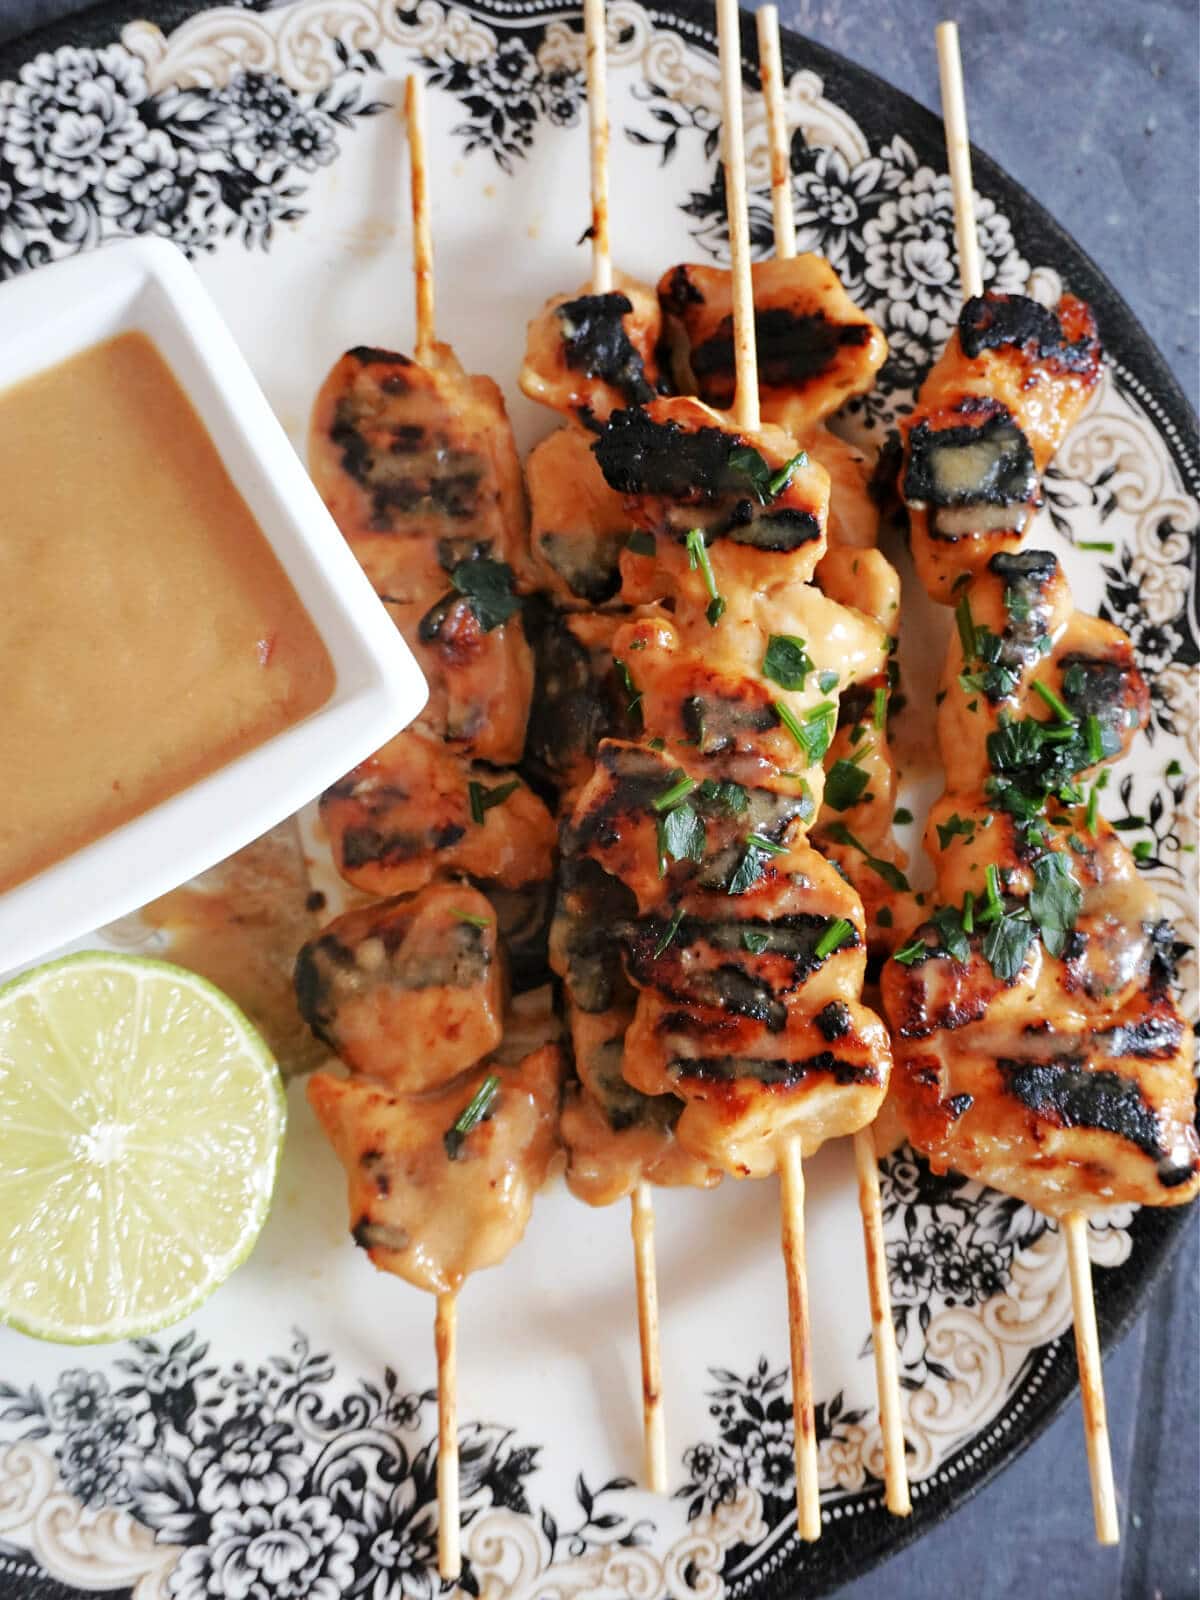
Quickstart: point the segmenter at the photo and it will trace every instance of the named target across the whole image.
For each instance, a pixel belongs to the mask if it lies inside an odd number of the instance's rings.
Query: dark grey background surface
[[[972,138],[1046,206],[1109,276],[1163,353],[1194,407],[1200,390],[1200,145],[1200,29],[1193,0],[954,0],[779,0],[782,22],[879,74],[935,111],[939,102],[932,29],[947,14],[960,23]],[[1141,1319],[1106,1363],[1105,1374],[1124,1541],[1117,1551],[1094,1546],[1081,1418],[1077,1400],[1007,1473],[924,1539],[841,1592],[846,1600],[1193,1600],[1200,1595],[1200,1232],[1193,1222],[1175,1262]],[[0,0],[0,40],[85,8],[78,0]]]

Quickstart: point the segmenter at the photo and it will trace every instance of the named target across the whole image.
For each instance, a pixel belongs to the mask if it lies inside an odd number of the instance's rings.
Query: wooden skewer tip
[[[738,428],[757,429],[760,419],[745,161],[739,0],[717,0],[717,15],[721,81],[725,185],[730,237],[736,383],[734,415]]]
[[[778,9],[773,5],[766,5],[757,12],[757,33],[759,46],[760,78],[766,110],[776,257],[780,259],[792,259],[797,254],[792,186],[790,139],[784,99],[784,83]]]
[[[668,1489],[665,1426],[662,1390],[662,1368],[652,1192],[648,1183],[642,1179],[631,1194],[631,1232],[633,1236],[641,1365],[644,1433],[644,1472],[647,1489],[665,1495]]]
[[[411,181],[411,204],[413,223],[413,266],[416,300],[416,353],[419,360],[426,360],[431,353],[435,342],[434,268],[428,171],[424,81],[415,73],[407,77],[405,91],[405,114],[408,132]]]
[[[461,1574],[459,1465],[457,1415],[457,1299],[455,1293],[442,1293],[437,1296],[435,1318],[435,1342],[437,1361],[438,1416],[438,1459],[437,1463],[438,1509],[438,1568],[440,1576],[447,1581],[456,1581]]]
[[[799,1137],[793,1136],[783,1141],[779,1155],[781,1194],[781,1230],[788,1296],[790,1347],[793,1390],[794,1446],[798,1536],[811,1543],[821,1537],[819,1476],[812,1380],[811,1337],[806,1266],[802,1149]]]
[[[1076,1212],[1063,1220],[1062,1227],[1066,1243],[1073,1304],[1075,1338],[1096,1535],[1101,1545],[1117,1545],[1120,1537],[1118,1509],[1116,1500],[1088,1244],[1088,1224],[1085,1215]]]
[[[604,0],[584,0],[585,57],[590,153],[592,268],[592,291],[599,294],[611,292],[613,282],[610,237],[609,174],[609,131],[606,78],[606,24]]]
[[[954,205],[961,289],[963,300],[982,294],[983,285],[975,217],[970,148],[958,30],[954,21],[940,23],[935,32],[945,135]]]
[[[910,1516],[912,1508],[906,1461],[898,1359],[887,1271],[877,1154],[872,1130],[869,1126],[854,1133],[854,1147],[866,1261],[876,1379],[884,1457],[886,1507],[894,1516]]]

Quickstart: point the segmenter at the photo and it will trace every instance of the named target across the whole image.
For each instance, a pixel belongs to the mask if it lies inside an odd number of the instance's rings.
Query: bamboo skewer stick
[[[738,0],[716,0],[722,100],[723,153],[730,238],[736,384],[734,418],[738,428],[757,429],[760,420],[743,123],[740,31]],[[821,1524],[805,1247],[803,1166],[800,1139],[794,1136],[780,1142],[778,1158],[781,1200],[781,1238],[787,1284],[793,1392],[794,1442],[798,1534],[802,1540],[813,1541],[820,1537]]]
[[[737,0],[717,0],[717,12],[721,81],[724,176],[730,236],[736,382],[734,417],[739,428],[758,429],[760,420],[743,123],[740,32]]]
[[[662,1392],[662,1372],[652,1191],[649,1184],[641,1179],[631,1195],[631,1232],[633,1237],[641,1366],[644,1438],[644,1474],[647,1487],[654,1493],[667,1493],[666,1437]]]
[[[1120,1537],[1103,1380],[1088,1245],[1088,1223],[1083,1213],[1072,1213],[1061,1222],[1066,1243],[1073,1302],[1075,1340],[1080,1381],[1094,1517],[1097,1540],[1101,1545],[1117,1545]]]
[[[1096,1535],[1102,1545],[1119,1543],[1119,1528],[1087,1238],[1087,1219],[1082,1213],[1073,1213],[1061,1221],[1066,1243],[1073,1304],[1074,1327]],[[975,219],[970,150],[957,25],[945,21],[935,30],[947,147],[953,194],[963,300],[983,293]]]
[[[886,1505],[895,1516],[911,1515],[911,1502],[906,1465],[897,1353],[884,1246],[877,1158],[872,1131],[869,1126],[858,1130],[853,1138],[867,1270],[880,1422],[884,1453]],[[766,106],[776,257],[791,260],[797,255],[788,128],[783,93],[783,75],[778,10],[770,4],[757,13],[761,85]]]
[[[438,1436],[437,1484],[438,1490],[438,1571],[443,1580],[457,1580],[461,1573],[459,1460],[457,1422],[457,1297],[454,1292],[437,1295],[435,1319],[435,1342],[437,1358]]]
[[[606,29],[604,0],[584,0],[584,17],[590,157],[592,270],[592,291],[599,295],[612,290],[612,272],[609,211],[609,131],[606,84]]]
[[[644,1473],[647,1489],[664,1495],[667,1491],[665,1418],[662,1394],[662,1368],[652,1189],[644,1179],[639,1181],[630,1197],[640,1351],[644,1437]],[[591,289],[596,295],[611,292],[613,282],[609,214],[609,131],[606,90],[606,25],[604,0],[584,0],[584,23],[590,158],[592,267]]]
[[[457,1294],[449,1292],[437,1295],[435,1317],[438,1412],[438,1570],[443,1580],[457,1580],[461,1572],[460,1525],[460,1487],[457,1412]],[[424,91],[423,81],[415,73],[406,78],[405,113],[409,146],[416,320],[415,351],[418,361],[427,362],[433,354],[435,342],[435,305]]]
[[[424,84],[415,73],[406,78],[405,109],[410,156],[411,204],[413,224],[413,268],[415,287],[416,325],[415,353],[419,362],[427,362],[432,354],[435,340],[435,312],[434,269],[428,176]]]
[[[952,186],[961,290],[963,300],[983,294],[983,287],[975,219],[970,148],[957,24],[947,20],[938,25],[935,33],[946,144]]]
[[[783,91],[783,73],[778,8],[774,5],[765,5],[757,12],[757,32],[759,51],[760,79],[767,115],[775,252],[778,259],[793,259],[796,254],[796,243],[789,138]]]

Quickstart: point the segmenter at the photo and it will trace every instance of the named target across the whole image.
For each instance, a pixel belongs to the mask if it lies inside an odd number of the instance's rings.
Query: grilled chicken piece
[[[308,1081],[308,1099],[347,1173],[352,1237],[379,1269],[400,1275],[419,1288],[438,1294],[458,1290],[468,1273],[499,1263],[522,1237],[535,1199],[558,1147],[557,1126],[564,1059],[560,1045],[542,1044],[513,1065],[487,1062],[443,1087],[419,1096],[402,1095],[377,1082],[319,1072]],[[454,1127],[486,1081],[495,1076],[499,1088],[483,1119],[460,1139],[453,1137]]]
[[[300,950],[295,969],[295,990],[300,1011],[315,1034],[353,1070],[370,1075],[400,1093],[419,1093],[443,1084],[496,1049],[502,1038],[506,983],[494,912],[485,897],[465,884],[434,884],[411,899],[384,900],[346,912]]]
[[[1038,480],[1099,381],[1104,362],[1093,315],[1086,303],[1067,294],[1052,311],[1023,296],[990,293],[965,302],[956,330],[922,386],[915,411],[900,424],[906,451],[899,487],[909,509],[913,558],[921,580],[933,598],[951,604],[959,575],[981,569],[995,552],[1018,550],[1041,500]]]
[[[935,952],[937,933],[930,929],[930,954],[907,967],[888,962],[883,973],[884,998],[897,1056],[897,1102],[909,1137],[939,1171],[954,1168],[1054,1216],[1100,1210],[1118,1203],[1181,1205],[1200,1193],[1200,1145],[1195,1131],[1194,1040],[1169,995],[1170,928],[1158,922],[1154,896],[1140,894],[1142,921],[1129,923],[1130,903],[1112,915],[1110,895],[1099,895],[1100,911],[1086,888],[1076,929],[1080,952],[1057,960],[1034,938],[1017,980],[1001,984],[973,938],[968,963]],[[1102,991],[1100,972],[1119,977],[1120,1002]]]
[[[591,1206],[605,1206],[628,1197],[642,1180],[657,1186],[710,1188],[720,1181],[721,1173],[689,1153],[676,1140],[673,1129],[685,1107],[675,1096],[640,1097],[648,1113],[625,1123],[579,1083],[568,1087],[561,1116],[560,1135],[567,1154],[566,1182],[573,1196]]]
[[[439,874],[456,873],[509,888],[547,881],[552,874],[556,827],[543,802],[513,774],[467,763],[418,730],[401,733],[324,793],[319,807],[338,871],[352,885],[375,895],[414,893]]]
[[[695,398],[659,399],[643,408],[615,412],[593,447],[608,486],[621,495],[633,526],[657,538],[656,560],[666,568],[665,581],[672,594],[689,578],[688,533],[701,529],[721,589],[771,590],[808,581],[824,550],[830,481],[823,468],[799,454],[794,440],[780,429],[768,427],[752,432],[733,428],[726,418]],[[692,569],[690,586],[700,595],[703,576]]]
[[[534,677],[533,663],[510,567],[482,556],[459,562],[448,572],[429,541],[392,540],[379,560],[367,564],[369,577],[417,659],[431,690],[428,702],[419,720],[421,726],[465,755],[499,764],[516,763],[523,752]]]
[[[612,292],[600,295],[587,292],[553,297],[529,323],[525,358],[517,381],[525,395],[591,427],[604,424],[613,410],[648,403],[660,389],[657,353],[661,335],[661,312],[653,289],[617,271]]]
[[[520,466],[501,392],[491,378],[466,375],[448,345],[437,345],[432,361],[425,366],[397,353],[360,345],[335,362],[318,394],[310,425],[309,462],[314,481],[340,529],[364,561],[396,538],[444,544],[446,570],[477,553],[521,570],[525,558],[527,518]]]
[[[535,686],[528,731],[526,760],[537,774],[565,793],[571,793],[591,775],[597,743],[610,732],[634,732],[635,718],[627,709],[632,696],[617,683],[613,667],[612,640],[623,619],[619,614],[596,612],[559,612],[547,607],[534,613]]]
[[[853,303],[830,264],[815,254],[803,254],[791,259],[757,262],[752,268],[761,409],[764,419],[802,440],[852,396],[870,390],[888,352],[883,333]],[[735,390],[731,277],[726,269],[687,264],[672,268],[659,280],[658,291],[664,314],[676,387],[722,409],[731,407]]]
[[[559,428],[536,446],[525,463],[531,510],[531,549],[536,566],[538,586],[561,608],[597,607],[618,597],[621,586],[620,554],[629,538],[632,526],[621,496],[607,485],[594,454],[590,436],[574,428]]]
[[[310,428],[309,464],[325,502],[422,667],[432,693],[420,723],[476,759],[508,764],[521,756],[532,684],[532,662],[514,589],[529,577],[527,517],[519,463],[500,391],[489,378],[466,376],[448,346],[436,346],[433,360],[425,366],[392,352],[360,346],[339,358],[317,396]]]

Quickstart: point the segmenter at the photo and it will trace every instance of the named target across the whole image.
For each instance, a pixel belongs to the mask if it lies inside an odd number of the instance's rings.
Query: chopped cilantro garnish
[[[757,832],[752,832],[746,835],[746,844],[751,847],[771,856],[779,856],[787,853],[787,847],[772,840],[768,837]]]
[[[961,913],[952,907],[939,907],[931,914],[931,920],[938,931],[940,948],[952,959],[964,965],[970,960],[970,946]]]
[[[806,651],[806,641],[796,636],[772,634],[769,638],[762,666],[763,675],[788,691],[802,690],[808,673],[813,670],[813,663]]]
[[[747,929],[742,932],[741,938],[744,949],[753,954],[759,954],[766,950],[771,942],[770,936],[765,930]]]
[[[868,786],[870,776],[851,760],[839,759],[830,769],[827,775],[824,796],[825,803],[834,810],[841,812],[856,804]]]
[[[832,741],[836,723],[837,708],[833,702],[823,701],[805,713],[803,719],[799,719],[786,705],[776,702],[775,709],[781,722],[812,763],[822,760]]]
[[[868,867],[893,888],[902,891],[906,891],[911,887],[904,873],[892,863],[872,855],[867,846],[857,839],[843,823],[835,822],[827,825],[824,830],[828,837],[858,851],[864,858]]]
[[[975,834],[975,824],[973,820],[963,818],[957,813],[953,813],[944,824],[936,824],[939,846],[943,850],[947,849],[952,839],[957,836],[962,836],[968,844],[973,841]]]
[[[822,669],[818,674],[817,680],[820,691],[826,694],[830,693],[837,685],[839,681],[839,676],[837,672],[831,669]]]
[[[893,959],[900,964],[907,966],[913,965],[917,960],[927,956],[931,953],[929,947],[924,939],[920,937],[915,937],[895,952]]]
[[[1014,621],[1021,622],[1028,620],[1032,607],[1028,596],[1019,590],[1011,587],[1006,587],[1003,597],[1003,602],[1010,618]]]
[[[1029,899],[1030,912],[1039,929],[1046,948],[1054,957],[1062,956],[1069,933],[1074,929],[1082,899],[1081,888],[1073,876],[1069,858],[1061,853],[1048,853],[1037,860],[1034,866],[1034,882]]]
[[[714,780],[706,777],[700,784],[695,794],[696,801],[707,811],[734,815],[740,814],[749,808],[749,797],[747,791],[739,784],[731,780]]]
[[[455,589],[467,599],[471,609],[483,630],[489,632],[506,622],[519,608],[520,603],[513,590],[513,570],[508,564],[488,559],[478,559],[459,563],[451,572],[451,581]]]
[[[982,951],[995,976],[1004,982],[1012,982],[1020,972],[1034,936],[1034,928],[1027,915],[1019,910],[1001,916],[989,926],[983,934]]]
[[[657,824],[660,874],[665,874],[667,856],[676,861],[688,859],[696,863],[703,861],[706,839],[706,832],[703,820],[689,803],[684,802],[662,816]]]

